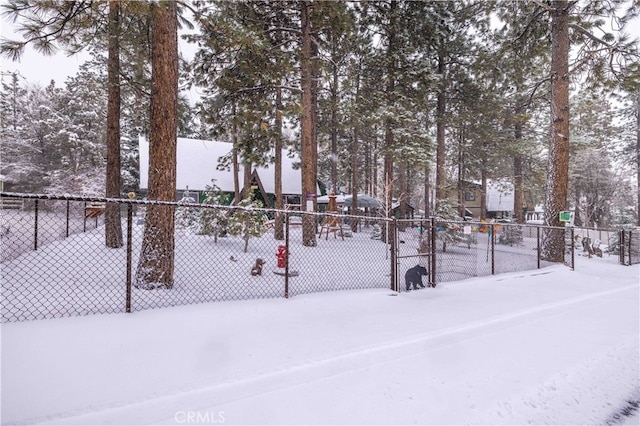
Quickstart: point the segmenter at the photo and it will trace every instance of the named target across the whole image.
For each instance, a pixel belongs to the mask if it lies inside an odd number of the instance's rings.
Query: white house
[[[179,193],[176,197],[180,198],[183,192],[188,189],[192,197],[196,191],[200,198],[206,186],[211,184],[214,178],[216,184],[223,192],[234,193],[233,170],[218,170],[219,159],[229,154],[232,149],[232,144],[227,142],[177,138],[177,179],[176,186]],[[287,150],[283,150],[282,161],[282,194],[293,203],[299,203],[301,192],[301,170],[294,165],[301,163],[297,155],[293,158],[289,157]],[[257,184],[263,194],[265,204],[271,206],[275,189],[275,166],[271,164],[264,167],[255,167],[252,171],[252,185]],[[145,138],[139,138],[140,171],[140,187],[144,192],[148,187],[149,155],[149,141]],[[243,182],[244,170],[242,165],[239,166],[238,179],[242,188]],[[318,196],[321,190],[317,189]]]

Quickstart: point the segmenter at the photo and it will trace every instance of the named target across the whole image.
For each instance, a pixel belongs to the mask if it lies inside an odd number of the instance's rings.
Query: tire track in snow
[[[41,423],[46,424],[117,424],[125,417],[131,423],[168,424],[175,423],[175,412],[197,411],[238,401],[359,370],[412,357],[419,353],[433,351],[443,347],[497,332],[564,313],[571,306],[582,307],[584,303],[595,304],[605,303],[604,297],[638,289],[636,284],[622,287],[535,306],[429,332],[417,334],[377,345],[367,345],[344,352],[316,359],[308,359],[299,363],[248,376],[228,377],[216,383],[196,388],[185,388],[169,394],[155,395],[122,404],[117,403],[99,407],[88,407],[85,412],[78,410],[35,419],[29,419],[12,423],[25,424]]]

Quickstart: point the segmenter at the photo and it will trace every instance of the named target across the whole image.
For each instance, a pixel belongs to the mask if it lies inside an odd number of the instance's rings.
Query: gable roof
[[[216,179],[216,184],[223,192],[234,192],[233,170],[217,170],[219,158],[231,153],[232,144],[227,142],[182,138],[177,138],[177,178],[176,187],[180,190],[188,189],[203,191],[206,186],[211,184],[211,179]],[[287,154],[287,150],[283,150],[282,161],[282,194],[301,194],[301,172],[300,168],[294,169],[294,164],[300,161],[298,157],[290,158]],[[140,169],[140,189],[148,189],[149,151],[149,143],[147,139],[140,137],[139,141]],[[275,168],[272,163],[267,166],[255,167],[266,193],[275,193]],[[238,175],[240,186],[242,186],[244,169],[240,164]]]

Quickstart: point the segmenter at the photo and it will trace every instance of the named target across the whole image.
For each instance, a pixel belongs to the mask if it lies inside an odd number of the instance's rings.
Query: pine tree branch
[[[2,6],[6,10],[2,13],[16,23],[20,18],[26,21],[18,31],[22,33],[26,41],[19,41],[3,39],[0,45],[0,55],[6,56],[13,60],[19,60],[27,44],[32,44],[36,50],[46,55],[51,55],[55,52],[54,41],[61,40],[66,44],[71,44],[71,40],[62,40],[78,33],[78,25],[73,23],[75,18],[82,15],[86,10],[91,10],[94,2],[91,0],[72,2],[69,10],[53,9],[47,10],[56,14],[47,20],[38,16],[43,13],[38,6],[33,6],[26,2],[21,3],[15,2]],[[27,16],[27,12],[31,12],[32,16]]]
[[[534,15],[529,21],[525,27],[520,34],[515,37],[514,41],[517,41],[526,35],[529,29],[532,25],[538,21],[539,17],[548,11],[549,10],[543,9],[542,9],[535,13]]]
[[[577,31],[586,36],[597,43],[602,44],[610,48],[614,47],[613,46],[605,41],[597,37],[589,31],[574,23],[569,23],[569,27]]]
[[[534,4],[548,12],[552,12],[555,10],[551,6],[539,0],[531,0]]]

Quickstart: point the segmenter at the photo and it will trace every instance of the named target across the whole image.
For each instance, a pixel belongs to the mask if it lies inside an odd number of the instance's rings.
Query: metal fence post
[[[628,248],[628,261],[627,265],[632,265],[632,232],[633,231],[629,230],[628,239],[629,243]]]
[[[398,233],[397,218],[392,218],[394,219],[387,224],[391,227],[391,231],[387,242],[390,246],[390,254],[391,262],[390,266],[391,270],[390,279],[390,289],[397,292],[397,247]]]
[[[34,250],[38,250],[38,219],[39,205],[39,201],[37,198],[34,203]]]
[[[571,231],[571,269],[574,270],[575,270],[575,244],[574,233],[574,229],[572,226]]]
[[[83,206],[83,233],[87,232],[86,231],[86,211],[87,203],[88,202],[84,201]]]
[[[437,287],[436,286],[436,265],[437,267],[436,260],[436,234],[435,217],[432,216],[430,219],[430,234],[429,239],[430,237],[431,255],[431,278],[432,282],[431,283],[433,288]]]
[[[285,272],[285,282],[284,297],[289,299],[289,244],[290,238],[289,240],[290,225],[289,221],[290,215],[287,213],[285,213]]]
[[[69,225],[70,207],[70,202],[68,199],[66,202],[66,238],[70,237],[69,236]]]
[[[131,301],[132,279],[132,214],[133,206],[129,202],[127,209],[127,250],[126,281],[126,312],[129,313],[131,312]]]
[[[494,224],[490,224],[490,230],[491,236],[490,234],[491,246],[491,274],[495,276],[495,226]]]
[[[538,226],[536,227],[537,233],[537,269],[540,269],[541,267],[541,247],[540,230],[540,226]]]
[[[619,249],[618,247],[619,252],[618,255],[620,264],[624,265],[625,260],[624,262],[625,241],[624,243],[625,237],[625,231],[621,229],[618,233],[618,241]]]

